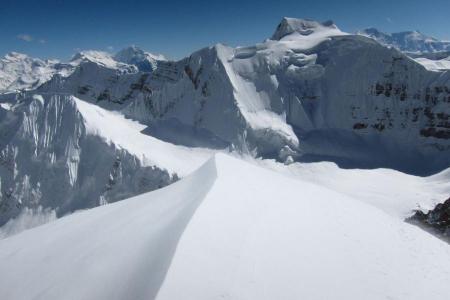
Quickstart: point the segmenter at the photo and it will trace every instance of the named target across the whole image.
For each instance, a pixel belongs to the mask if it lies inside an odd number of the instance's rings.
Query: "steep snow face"
[[[295,180],[223,155],[218,155],[189,177],[163,189],[123,201],[75,214],[0,241],[0,267],[7,275],[0,282],[1,297],[14,300],[40,298],[50,299],[161,299],[348,299],[378,299],[390,297],[400,299],[447,299],[449,293],[448,274],[450,267],[450,251],[447,244],[416,227],[394,218],[373,206],[352,198],[304,181]]]
[[[1,59],[0,60],[0,93],[7,91],[29,89],[33,89],[50,79],[54,74],[59,73],[63,75],[66,75],[71,72],[72,68],[70,65],[60,63],[55,60],[42,60],[29,57],[26,55],[14,52],[11,52]]]
[[[114,59],[117,61],[136,66],[140,71],[145,72],[151,72],[155,70],[158,66],[158,61],[166,61],[166,58],[162,55],[156,55],[146,52],[139,48],[135,46],[131,46],[126,48],[115,54]]]
[[[390,34],[381,32],[374,28],[370,28],[358,32],[358,34],[366,36],[374,39],[384,45],[393,47],[399,50],[404,52],[423,53],[429,52],[450,51],[450,41],[441,41],[435,38],[428,36],[417,31],[410,31],[394,33]]]
[[[58,216],[77,210],[96,206],[162,187],[193,171],[209,157],[209,152],[201,150],[189,149],[166,143],[140,133],[145,127],[116,114],[84,102],[71,96],[61,95],[53,95],[43,96],[35,94],[27,98],[17,99],[9,109],[0,109],[0,133],[2,137],[0,148],[0,184],[1,188],[0,207],[0,221],[2,225],[12,218],[19,216],[19,221],[25,218],[21,215],[27,210],[28,214],[43,211],[55,211]]]

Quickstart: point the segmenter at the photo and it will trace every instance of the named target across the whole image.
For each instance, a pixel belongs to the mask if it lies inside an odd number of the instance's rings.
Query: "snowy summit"
[[[332,21],[328,21],[321,23],[313,20],[303,19],[289,18],[285,17],[281,21],[271,39],[274,40],[280,40],[284,37],[288,35],[294,34],[302,36],[318,35],[319,34],[338,35],[342,34],[338,27]]]

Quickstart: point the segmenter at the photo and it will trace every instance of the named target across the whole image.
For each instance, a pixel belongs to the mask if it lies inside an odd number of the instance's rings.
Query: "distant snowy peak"
[[[424,34],[418,31],[408,31],[389,34],[380,31],[375,28],[369,28],[361,31],[357,32],[357,34],[369,37],[374,39],[380,43],[384,45],[392,47],[404,52],[423,53],[446,51],[450,50],[450,41],[441,41],[433,37]]]
[[[20,61],[25,60],[30,58],[25,54],[20,53],[16,52],[11,52],[6,54],[3,60],[6,61]]]
[[[6,91],[24,89],[32,89],[49,80],[55,73],[59,73],[65,75],[70,72],[71,67],[67,65],[63,64],[56,60],[43,60],[27,56],[27,55],[15,52],[10,52],[0,59],[0,91]]]
[[[116,61],[111,54],[103,51],[89,50],[79,52],[73,56],[70,63],[75,66],[79,65],[83,63],[94,63],[107,68],[112,69],[120,70],[124,73],[135,73],[138,71],[135,66],[120,62]]]
[[[166,61],[165,57],[162,55],[156,55],[146,52],[136,46],[132,46],[119,51],[117,54],[113,55],[107,52],[101,51],[89,50],[80,52],[74,55],[70,63],[75,66],[85,63],[94,63],[106,68],[118,70],[123,73],[137,73],[138,71],[147,72],[153,72],[157,67],[158,61]]]
[[[331,36],[336,35],[341,35],[343,34],[339,29],[333,22],[334,21],[318,22],[313,20],[292,18],[284,17],[278,26],[275,32],[270,39],[275,40],[280,40],[286,36],[294,34],[301,36],[308,36],[319,33],[323,34],[327,34]]]
[[[139,48],[135,46],[130,46],[118,52],[114,57],[116,61],[136,66],[139,70],[145,72],[149,72],[154,71],[157,67],[157,61],[166,61],[166,59],[163,55],[159,54],[154,54],[146,52]]]

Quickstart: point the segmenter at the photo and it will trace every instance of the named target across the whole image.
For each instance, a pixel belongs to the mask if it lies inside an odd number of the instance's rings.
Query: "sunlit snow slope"
[[[5,275],[0,282],[0,299],[28,299],[292,299],[447,299],[450,292],[448,281],[450,274],[450,248],[443,242],[414,226],[405,223],[375,207],[350,197],[305,181],[295,180],[274,172],[219,154],[194,173],[178,182],[160,190],[69,216],[0,241],[0,268]]]

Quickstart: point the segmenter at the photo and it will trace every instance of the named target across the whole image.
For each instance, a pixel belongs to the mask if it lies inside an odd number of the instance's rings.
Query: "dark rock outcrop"
[[[437,204],[435,208],[425,213],[419,210],[415,212],[415,214],[406,221],[423,227],[429,231],[436,234],[445,240],[450,243],[450,197],[443,203]]]

